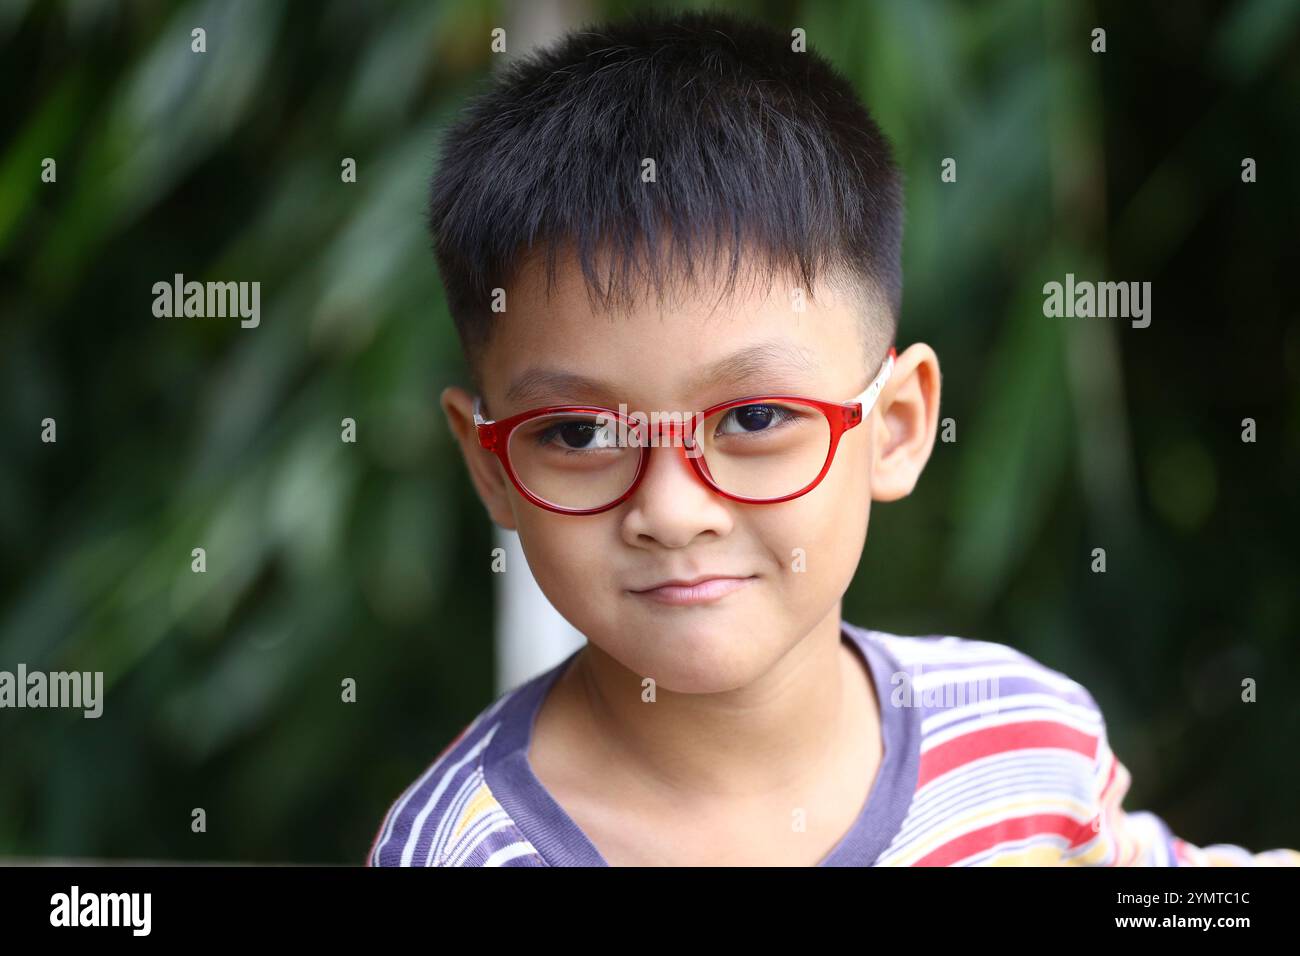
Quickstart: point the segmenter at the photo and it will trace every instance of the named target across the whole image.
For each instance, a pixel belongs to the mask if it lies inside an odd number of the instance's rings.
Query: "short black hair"
[[[870,335],[881,355],[895,335],[902,292],[903,187],[890,145],[846,79],[815,51],[795,51],[792,36],[744,18],[718,12],[642,13],[616,22],[582,28],[506,66],[446,132],[431,189],[428,222],[451,315],[476,379],[478,350],[490,339],[493,289],[507,287],[523,267],[545,252],[548,295],[561,249],[576,251],[591,300],[609,311],[634,301],[647,282],[661,299],[681,278],[694,278],[705,247],[714,261],[720,249],[730,251],[725,291],[733,289],[745,250],[762,275],[792,275],[810,297],[819,271],[848,284],[864,303],[875,303],[887,326]],[[655,183],[642,182],[643,159],[655,159]]]

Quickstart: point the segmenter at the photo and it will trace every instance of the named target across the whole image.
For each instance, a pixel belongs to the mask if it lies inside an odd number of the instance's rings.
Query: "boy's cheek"
[[[760,518],[755,516],[754,537],[762,542],[780,568],[778,584],[783,590],[817,589],[822,581],[838,582],[851,580],[861,554],[867,519],[868,502],[849,501],[828,487],[825,497],[816,493],[783,504],[771,506],[771,513]]]
[[[548,585],[562,591],[593,591],[604,581],[612,565],[610,549],[621,546],[616,538],[612,540],[600,531],[604,524],[595,517],[581,517],[557,515],[533,507],[533,514],[520,514],[518,529],[521,545],[533,575],[544,588]]]

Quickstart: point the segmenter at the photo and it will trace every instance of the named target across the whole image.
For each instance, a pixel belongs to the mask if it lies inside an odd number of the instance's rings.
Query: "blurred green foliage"
[[[0,491],[0,668],[104,670],[109,701],[99,721],[71,712],[0,712],[0,855],[359,862],[388,803],[492,697],[492,533],[436,407],[438,389],[465,376],[421,220],[439,129],[493,68],[488,33],[517,11],[477,0],[434,2],[9,2],[0,6]],[[1295,304],[1300,6],[1288,0],[1164,5],[880,1],[725,4],[806,35],[854,80],[897,148],[909,182],[905,303],[900,342],[930,341],[944,362],[942,414],[957,425],[910,500],[874,510],[871,537],[844,616],[899,633],[950,633],[1013,644],[1087,685],[1107,713],[1113,747],[1135,774],[1130,808],[1153,808],[1190,841],[1300,847],[1300,706],[1296,474],[1300,450],[1300,315]],[[1065,275],[1154,283],[1153,324],[1043,318],[1041,287]],[[153,318],[151,285],[173,276],[261,281],[263,323]],[[1239,704],[1241,678],[1259,680],[1259,703]],[[208,54],[190,54],[190,29],[207,29]],[[1241,157],[1257,158],[1259,183],[1240,182]],[[358,703],[338,703],[342,678],[358,680]],[[338,441],[343,417],[359,422],[355,447]],[[191,548],[207,549],[208,574],[190,573]],[[1093,26],[1108,29],[1107,53],[1088,51]],[[357,159],[358,183],[340,183],[341,158]],[[190,833],[191,808],[207,810],[208,834]],[[939,182],[942,158],[958,159],[958,182]],[[45,156],[58,159],[58,184],[39,181]],[[58,444],[38,440],[43,418],[57,419]],[[1257,419],[1259,442],[1241,443],[1241,419]],[[1107,549],[1107,574],[1089,571],[1094,547]],[[591,12],[617,14],[644,4],[605,3]]]

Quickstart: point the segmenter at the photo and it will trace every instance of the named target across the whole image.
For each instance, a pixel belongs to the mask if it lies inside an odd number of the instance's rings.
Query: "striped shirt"
[[[866,803],[850,829],[818,864],[828,866],[1100,865],[1105,866],[1300,866],[1300,852],[1286,848],[1253,853],[1231,843],[1195,846],[1177,837],[1153,812],[1122,809],[1131,774],[1110,749],[1104,720],[1094,699],[1082,685],[1007,645],[954,637],[907,637],[869,630],[842,622],[842,637],[864,655],[880,701],[883,757]],[[575,651],[560,664],[500,696],[471,722],[392,804],[375,837],[366,864],[376,866],[606,866],[600,852],[535,776],[526,758],[535,718],[547,691],[580,651]]]

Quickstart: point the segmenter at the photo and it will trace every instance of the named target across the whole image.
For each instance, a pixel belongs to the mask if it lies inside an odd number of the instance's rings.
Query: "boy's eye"
[[[550,447],[563,451],[578,451],[617,446],[617,433],[610,423],[593,418],[575,418],[553,422],[539,431],[535,437],[536,442],[539,446]]]
[[[728,410],[719,423],[715,434],[728,434],[733,435],[766,431],[770,430],[796,418],[796,412],[783,406],[768,404],[753,404],[741,406]]]

